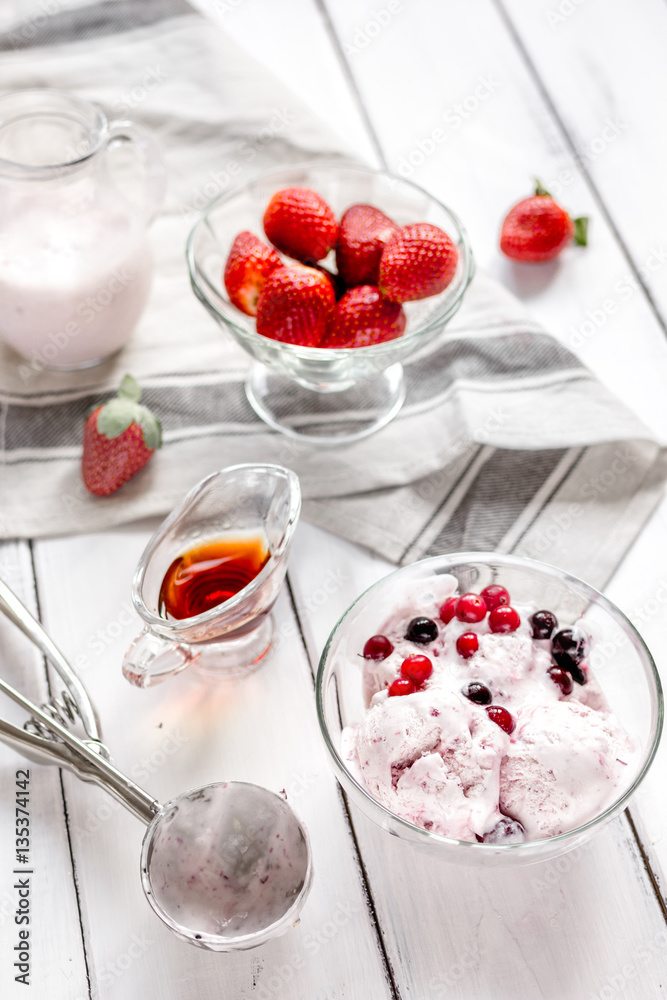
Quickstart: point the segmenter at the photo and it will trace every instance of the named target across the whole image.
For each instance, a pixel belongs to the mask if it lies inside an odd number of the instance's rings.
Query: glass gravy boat
[[[273,464],[240,464],[211,474],[194,487],[157,530],[142,555],[133,580],[132,603],[145,623],[144,631],[131,643],[123,662],[123,675],[137,687],[154,685],[192,664],[208,678],[239,677],[255,668],[270,647],[273,628],[270,612],[286,574],[288,552],[300,512],[301,498],[298,476],[290,470]],[[255,576],[233,596],[191,617],[175,618],[167,615],[161,600],[162,585],[168,570],[181,556],[200,547],[231,540],[261,542],[266,548],[266,562]]]

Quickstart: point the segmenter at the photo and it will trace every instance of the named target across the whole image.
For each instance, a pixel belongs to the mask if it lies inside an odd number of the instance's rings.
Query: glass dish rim
[[[47,180],[65,175],[75,171],[92,159],[106,146],[110,133],[110,123],[104,111],[95,101],[80,97],[79,95],[59,88],[39,87],[31,87],[25,89],[3,93],[0,97],[0,128],[11,123],[13,119],[6,120],[1,117],[4,103],[17,98],[21,99],[42,97],[64,99],[81,110],[94,113],[97,127],[93,133],[94,141],[88,151],[71,159],[51,164],[31,165],[8,159],[4,157],[0,158],[0,177],[28,180]],[[44,111],[45,115],[56,115],[55,110]]]
[[[654,759],[661,739],[664,719],[664,702],[662,685],[655,661],[644,639],[623,611],[596,589],[579,578],[553,565],[526,557],[483,551],[438,554],[397,568],[364,590],[352,603],[338,620],[331,631],[320,658],[316,679],[316,704],[318,721],[325,745],[333,763],[335,771],[344,775],[360,795],[401,828],[410,833],[412,841],[421,836],[423,845],[439,844],[466,849],[473,854],[528,854],[540,850],[540,845],[551,846],[574,838],[604,823],[622,810],[642,782]],[[381,584],[410,568],[435,564],[455,566],[467,562],[489,563],[496,562],[519,568],[531,568],[551,575],[568,584],[574,584],[603,607],[630,635],[643,654],[649,669],[647,676],[653,680],[651,704],[654,727],[653,739],[643,755],[641,766],[631,785],[603,811],[585,823],[552,837],[508,845],[474,843],[433,833],[397,815],[373,797],[368,791],[350,772],[341,758],[329,734],[324,713],[324,677],[330,649],[341,627],[361,601]]]
[[[339,361],[354,351],[354,356],[366,359],[390,354],[407,345],[414,347],[418,338],[423,338],[435,328],[445,324],[458,310],[475,273],[475,260],[467,232],[456,212],[420,185],[383,169],[378,169],[346,160],[313,159],[258,172],[243,182],[216,196],[207,204],[188,235],[185,254],[191,283],[194,293],[209,311],[237,336],[253,345],[266,347],[267,341],[277,349],[285,350],[287,355],[307,361]],[[217,207],[257,181],[295,171],[311,169],[317,167],[335,170],[352,170],[385,178],[413,188],[445,212],[453,221],[457,229],[457,246],[466,252],[459,257],[465,261],[460,286],[455,297],[442,304],[447,307],[432,316],[424,325],[391,341],[360,348],[330,348],[306,347],[272,340],[244,328],[222,313],[208,296],[205,286],[199,280],[194,245],[201,228],[207,227],[212,232],[208,217]]]
[[[226,611],[234,609],[257,591],[270,576],[284,552],[298,523],[301,507],[301,491],[298,476],[290,469],[275,463],[239,463],[213,472],[196,483],[170,513],[160,523],[142,552],[132,582],[132,604],[146,625],[162,635],[166,629],[170,638],[194,627],[207,625],[218,618],[223,607]],[[185,514],[203,490],[219,476],[250,469],[255,470],[269,470],[273,473],[279,473],[288,485],[291,494],[289,515],[280,544],[258,574],[241,590],[228,600],[197,615],[182,619],[167,619],[150,611],[142,598],[142,590],[148,564],[163,535]]]

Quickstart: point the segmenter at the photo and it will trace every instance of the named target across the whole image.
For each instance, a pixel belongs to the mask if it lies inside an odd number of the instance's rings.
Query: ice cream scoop
[[[141,856],[141,881],[149,903],[171,931],[184,941],[214,952],[252,948],[283,932],[296,922],[312,882],[312,861],[306,830],[282,796],[255,784],[240,782],[218,782],[189,791],[162,805],[110,762],[99,732],[92,739],[79,739],[54,717],[48,706],[38,707],[0,677],[0,690],[31,714],[32,732],[0,718],[0,739],[23,752],[29,759],[68,768],[83,780],[98,783],[147,825]],[[0,609],[49,657],[70,690],[71,676],[61,668],[66,662],[38,623],[0,580]],[[94,709],[80,681],[75,690],[82,720],[95,718]]]

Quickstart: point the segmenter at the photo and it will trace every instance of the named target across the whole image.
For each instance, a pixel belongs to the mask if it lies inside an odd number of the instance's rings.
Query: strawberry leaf
[[[573,240],[574,244],[578,246],[588,246],[588,231],[589,217],[579,217],[574,220],[575,230]]]
[[[147,448],[154,450],[160,448],[162,443],[161,423],[150,410],[145,407],[141,406],[137,408],[141,411],[136,421],[141,427],[143,434],[144,442]]]
[[[141,396],[142,391],[138,383],[134,377],[126,373],[121,382],[118,391],[118,395],[119,397],[138,402]]]
[[[120,435],[136,419],[139,406],[134,400],[118,397],[111,400],[103,406],[97,418],[97,431],[109,438],[114,438]]]
[[[541,184],[540,180],[536,178],[535,181],[535,196],[547,196],[551,197],[550,192]]]

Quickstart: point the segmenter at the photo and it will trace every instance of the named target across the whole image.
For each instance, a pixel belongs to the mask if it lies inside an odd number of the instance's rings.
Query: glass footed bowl
[[[465,865],[505,866],[538,862],[559,856],[589,840],[593,834],[622,811],[645,776],[657,750],[663,723],[663,699],[660,681],[654,661],[643,640],[626,616],[602,595],[583,582],[554,567],[524,558],[486,553],[465,553],[438,556],[401,568],[372,586],[351,605],[332,631],[321,658],[316,683],[317,710],[321,730],[336,776],[353,803],[383,829],[412,845],[436,851],[444,859]],[[554,611],[562,628],[579,622],[592,638],[590,665],[610,708],[626,731],[639,739],[640,749],[636,765],[616,800],[584,824],[554,837],[505,846],[463,841],[435,834],[393,813],[377,801],[351,771],[340,746],[343,727],[360,721],[365,712],[360,655],[366,640],[381,629],[396,599],[396,591],[440,574],[452,574],[458,581],[458,593],[477,592],[493,582],[508,588],[513,603],[530,603]]]
[[[401,363],[435,339],[460,306],[473,274],[473,259],[465,231],[455,214],[417,185],[387,173],[364,167],[315,162],[267,172],[211,201],[188,238],[186,254],[193,291],[212,316],[256,360],[245,387],[249,401],[262,420],[291,436],[327,444],[353,440],[374,432],[394,417],[405,397]],[[370,204],[382,210],[400,226],[415,222],[429,222],[445,230],[458,247],[459,259],[455,277],[440,295],[404,304],[408,324],[403,337],[366,348],[343,349],[308,348],[276,341],[257,334],[254,320],[231,305],[222,278],[230,247],[238,233],[247,229],[266,241],[261,220],[271,196],[280,189],[293,186],[310,188],[322,195],[339,219],[349,206],[360,203]],[[334,251],[321,264],[335,271]]]

